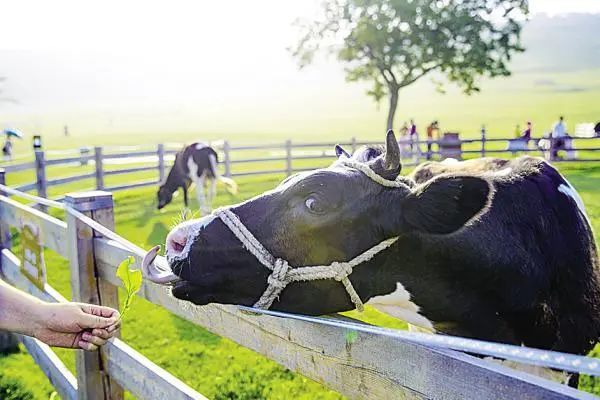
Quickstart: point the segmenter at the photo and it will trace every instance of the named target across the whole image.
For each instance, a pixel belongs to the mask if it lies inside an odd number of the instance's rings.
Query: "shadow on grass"
[[[205,329],[195,325],[175,315],[171,314],[171,319],[173,326],[177,332],[178,335],[181,340],[198,342],[209,347],[217,347],[223,338],[211,333]]]
[[[161,222],[155,222],[147,238],[146,239],[146,243],[150,245],[160,244],[165,242],[165,239],[169,231],[165,224]]]

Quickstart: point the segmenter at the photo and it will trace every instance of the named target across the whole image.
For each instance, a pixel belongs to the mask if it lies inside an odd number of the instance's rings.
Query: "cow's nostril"
[[[169,239],[169,246],[172,251],[176,253],[181,253],[184,249],[187,242],[187,238],[184,236],[180,236],[178,237],[173,237]]]

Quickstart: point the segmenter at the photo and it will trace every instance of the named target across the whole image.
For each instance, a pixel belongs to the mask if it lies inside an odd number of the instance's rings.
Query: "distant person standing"
[[[553,127],[551,136],[552,142],[552,148],[551,155],[552,159],[558,158],[558,150],[564,146],[564,142],[566,135],[566,126],[564,122],[564,117],[560,115],[559,121],[556,122]]]
[[[64,128],[64,136],[67,137],[69,136],[69,130],[67,125],[65,125]]]
[[[409,134],[411,150],[411,152],[414,151],[414,146],[417,141],[418,143],[418,138],[417,129],[416,125],[413,119],[410,120]]]
[[[427,136],[427,160],[430,160],[432,155],[432,142],[435,140],[439,139],[439,132],[438,123],[437,121],[433,121],[427,128],[426,132]]]
[[[522,132],[521,139],[527,142],[528,142],[531,140],[532,128],[532,123],[529,121],[528,121],[526,126],[527,126],[525,130]]]
[[[12,143],[10,139],[10,136],[7,135],[2,149],[3,157],[5,161],[8,161],[12,159]]]

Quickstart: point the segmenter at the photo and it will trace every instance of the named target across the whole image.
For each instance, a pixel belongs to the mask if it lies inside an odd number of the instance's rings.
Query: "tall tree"
[[[292,50],[301,67],[311,63],[316,52],[322,48],[334,53],[346,66],[347,81],[368,81],[373,84],[368,94],[378,101],[389,95],[389,108],[386,128],[392,128],[399,97],[399,91],[429,74],[436,72],[447,81],[457,84],[467,94],[479,91],[477,81],[481,76],[493,77],[510,75],[508,64],[513,53],[523,51],[520,41],[521,27],[528,14],[528,0],[324,0],[321,19],[314,21],[300,21],[302,34],[298,43]],[[437,80],[438,89],[443,91],[443,81]]]

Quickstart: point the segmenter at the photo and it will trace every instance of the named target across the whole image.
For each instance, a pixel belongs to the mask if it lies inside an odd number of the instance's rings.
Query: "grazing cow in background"
[[[428,163],[416,169],[411,178],[400,176],[399,148],[393,133],[388,133],[386,148],[364,148],[349,158],[338,148],[339,160],[327,168],[297,174],[284,180],[278,187],[254,198],[202,218],[177,225],[169,234],[166,242],[168,267],[158,279],[153,278],[152,255],[145,260],[148,278],[160,283],[173,282],[173,296],[201,305],[211,303],[251,305],[295,313],[320,315],[360,308],[363,302],[409,323],[442,333],[579,354],[587,354],[600,337],[600,267],[594,238],[581,198],[565,178],[545,160],[526,156],[511,160],[483,159],[461,162]]]
[[[159,188],[158,195],[158,209],[162,209],[166,205],[171,202],[174,193],[180,188],[183,190],[185,208],[188,208],[188,200],[187,191],[192,182],[195,184],[197,197],[201,213],[206,214],[210,213],[212,206],[212,201],[216,194],[216,182],[220,181],[227,185],[229,191],[233,193],[237,192],[237,184],[231,179],[224,177],[219,174],[217,165],[218,161],[218,156],[215,150],[206,144],[198,142],[187,146],[175,155],[175,162],[170,171],[166,179]],[[205,189],[207,192],[205,196]]]

